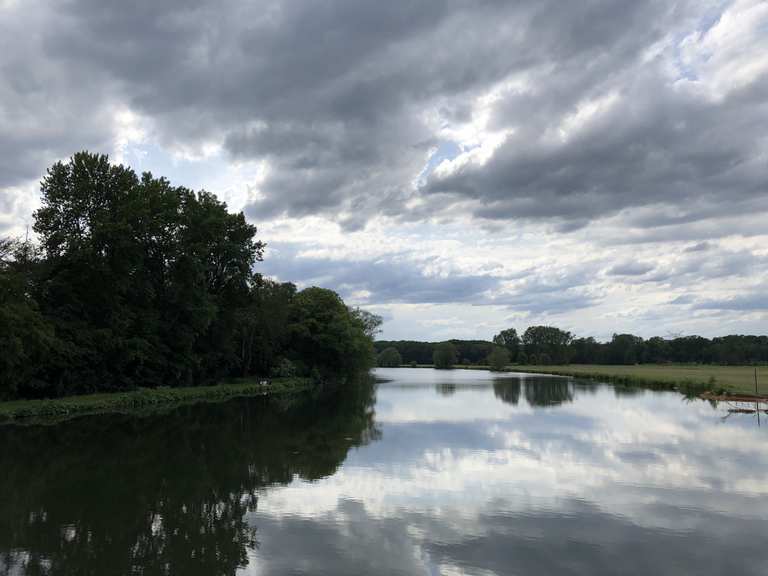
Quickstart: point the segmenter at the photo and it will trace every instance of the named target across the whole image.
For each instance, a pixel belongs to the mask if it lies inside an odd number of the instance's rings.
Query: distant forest
[[[495,335],[493,341],[455,339],[443,342],[399,341],[376,341],[375,345],[379,365],[387,366],[405,364],[437,364],[447,353],[452,356],[448,364],[483,365],[498,363],[497,357],[501,355],[501,363],[548,365],[553,364],[602,364],[625,365],[649,363],[690,363],[736,365],[759,363],[768,363],[768,336],[732,335],[709,339],[698,336],[686,336],[671,338],[654,337],[646,339],[630,334],[614,334],[609,342],[599,342],[592,338],[576,338],[569,332],[550,326],[531,326],[520,336],[513,327]]]
[[[336,380],[374,365],[373,337],[382,319],[346,305],[334,291],[313,287],[300,291],[291,283],[276,283],[253,270],[262,257],[265,244],[256,239],[256,229],[241,213],[233,214],[212,194],[173,186],[165,179],[110,163],[106,156],[82,152],[51,167],[41,182],[41,208],[34,213],[35,240],[0,238],[0,399],[45,397],[161,386],[190,386],[214,383],[229,376],[302,376]]]

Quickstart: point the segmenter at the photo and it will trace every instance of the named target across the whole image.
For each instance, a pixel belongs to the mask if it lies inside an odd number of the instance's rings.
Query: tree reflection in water
[[[513,405],[517,405],[519,401],[521,393],[521,378],[503,378],[494,380],[494,395],[503,402]]]
[[[522,393],[529,405],[535,407],[554,406],[574,401],[574,387],[571,381],[564,378],[540,377],[511,377],[509,378],[499,378],[494,381],[494,395],[503,402],[513,405],[518,405]]]
[[[456,393],[457,387],[455,383],[451,382],[441,383],[436,384],[435,388],[438,394],[445,396],[450,396]]]
[[[0,573],[31,575],[87,574],[200,575],[229,575],[247,563],[248,550],[258,546],[256,530],[248,524],[245,513],[256,509],[259,489],[269,485],[289,483],[295,476],[312,481],[335,473],[350,449],[375,439],[379,433],[374,422],[374,385],[368,382],[345,390],[271,399],[259,398],[185,407],[160,415],[137,417],[114,415],[82,418],[59,425],[1,428],[0,441]]]

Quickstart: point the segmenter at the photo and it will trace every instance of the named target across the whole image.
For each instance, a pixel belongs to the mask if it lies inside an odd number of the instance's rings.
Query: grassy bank
[[[646,364],[623,366],[606,365],[516,366],[510,368],[515,371],[553,374],[613,382],[619,384],[657,388],[675,388],[684,392],[723,391],[742,394],[754,394],[755,390],[754,376],[756,367],[747,366],[690,365],[674,364],[665,365]],[[758,378],[760,393],[768,395],[768,367],[758,367]]]
[[[311,380],[303,378],[272,379],[269,384],[261,384],[256,380],[238,380],[213,386],[143,389],[126,392],[102,393],[41,400],[24,400],[0,402],[0,423],[18,421],[56,421],[79,415],[107,413],[131,413],[152,411],[171,408],[181,405],[202,402],[218,402],[238,397],[297,392],[312,387]]]
[[[596,380],[629,386],[666,389],[677,389],[683,392],[700,393],[705,391],[724,392],[735,394],[755,394],[754,376],[756,367],[749,366],[692,365],[684,364],[604,365],[573,365],[514,365],[508,367],[508,371],[568,376]],[[759,394],[768,396],[768,366],[757,367],[758,372]],[[457,365],[456,368],[469,369],[488,369],[488,366],[474,366]],[[430,365],[419,365],[416,367],[433,367]]]

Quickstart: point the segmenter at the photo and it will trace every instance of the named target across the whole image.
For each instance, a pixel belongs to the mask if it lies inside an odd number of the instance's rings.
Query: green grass
[[[669,389],[676,389],[686,393],[701,393],[707,391],[724,392],[735,394],[755,394],[754,376],[755,366],[736,366],[672,364],[614,365],[510,365],[506,370],[511,371],[569,376],[602,381],[628,386]],[[768,395],[768,366],[757,367],[759,390],[760,395]],[[456,365],[455,368],[468,369],[488,369],[488,366],[472,365]],[[433,367],[431,365],[418,365],[419,368]]]
[[[606,365],[510,366],[509,369],[515,371],[554,374],[609,381],[619,384],[650,387],[665,387],[679,389],[684,392],[724,391],[730,393],[755,394],[755,385],[754,381],[755,367],[747,366],[692,365],[682,364],[645,364],[622,366]],[[757,367],[760,394],[768,394],[768,367]]]
[[[295,392],[312,387],[311,380],[303,378],[283,378],[272,380],[270,384],[262,385],[256,380],[238,380],[211,386],[172,388],[144,388],[133,391],[72,396],[54,399],[30,400],[23,400],[0,402],[0,422],[44,422],[57,421],[79,415],[109,413],[131,413],[148,412],[172,408],[180,405],[202,402],[218,402],[238,397]]]

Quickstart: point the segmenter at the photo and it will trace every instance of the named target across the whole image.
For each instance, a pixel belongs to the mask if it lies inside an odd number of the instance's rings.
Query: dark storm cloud
[[[45,48],[45,38],[55,25],[54,14],[33,0],[6,7],[0,2],[0,132],[0,199],[11,196],[12,192],[2,188],[23,183],[41,176],[45,166],[83,147],[105,147],[111,145],[109,123],[102,104],[106,89],[101,77],[80,66],[62,66],[49,56]]]
[[[355,228],[377,213],[412,219],[448,210],[453,201],[470,199],[475,217],[553,219],[561,231],[573,231],[602,216],[632,207],[663,203],[684,207],[684,219],[694,204],[716,211],[729,210],[765,192],[765,163],[760,161],[767,115],[760,113],[766,96],[763,80],[714,102],[675,88],[658,60],[642,58],[651,45],[714,18],[697,3],[592,1],[585,3],[430,0],[413,4],[335,0],[324,2],[259,2],[70,0],[62,4],[20,3],[5,9],[3,74],[13,80],[2,88],[2,122],[0,185],[36,177],[49,161],[83,147],[105,147],[113,135],[109,117],[116,105],[126,106],[148,118],[162,144],[192,149],[212,141],[221,142],[233,159],[268,159],[269,171],[249,212],[263,217],[323,213]],[[450,175],[432,175],[421,188],[411,186],[442,137],[436,127],[472,119],[474,99],[514,74],[524,78],[528,88],[503,94],[490,108],[490,129],[515,130],[484,166],[466,166]],[[579,105],[613,93],[616,101],[584,129],[575,131],[564,144],[548,139]],[[430,199],[421,211],[409,211],[404,203],[416,194]]]
[[[631,224],[640,228],[682,224],[717,215],[743,213],[753,200],[765,197],[764,131],[768,128],[763,95],[736,95],[719,102],[708,102],[667,85],[659,70],[636,70],[624,62],[625,70],[612,70],[618,77],[609,77],[597,91],[592,83],[580,87],[578,72],[565,70],[565,80],[545,76],[535,81],[534,94],[510,97],[509,111],[498,123],[517,129],[484,166],[468,165],[447,176],[433,178],[426,190],[482,200],[476,214],[485,218],[554,218],[568,221],[600,218],[629,208],[668,203],[682,209],[673,219],[663,220],[663,214],[651,213],[641,218],[629,218]],[[564,118],[577,111],[577,103],[599,99],[607,94],[611,97],[586,125],[561,142],[556,139]],[[548,111],[543,117],[531,116],[527,98]],[[571,81],[577,84],[550,92],[551,85]]]

